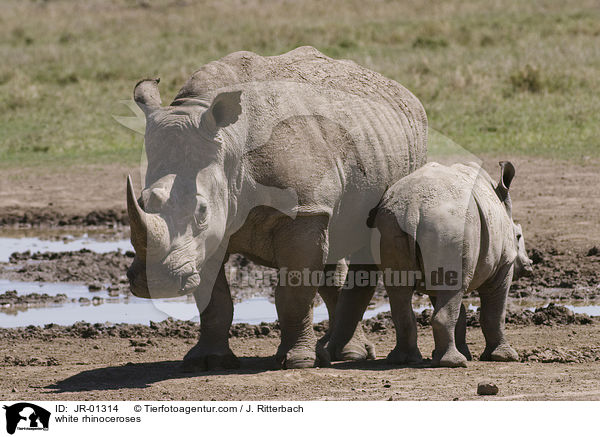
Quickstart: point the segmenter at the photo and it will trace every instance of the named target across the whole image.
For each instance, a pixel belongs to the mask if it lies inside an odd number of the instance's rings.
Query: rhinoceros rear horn
[[[134,89],[134,99],[137,104],[144,112],[147,115],[155,110],[155,109],[160,108],[161,100],[158,85],[161,79],[157,78],[158,79],[143,79],[137,83]]]

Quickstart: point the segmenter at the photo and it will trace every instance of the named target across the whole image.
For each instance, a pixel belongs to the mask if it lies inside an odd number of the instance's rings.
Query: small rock
[[[18,392],[17,388],[12,388],[12,392],[14,393]]]
[[[490,382],[480,382],[479,384],[478,382],[477,393],[479,395],[495,395],[499,392],[499,388],[494,383]]]
[[[594,246],[591,248],[590,248],[587,254],[587,256],[596,256],[600,254],[600,250],[598,247]]]

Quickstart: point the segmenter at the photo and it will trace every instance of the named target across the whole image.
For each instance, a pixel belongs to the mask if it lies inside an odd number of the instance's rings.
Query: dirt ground
[[[278,343],[278,335],[252,336],[233,336],[232,348],[241,359],[241,369],[234,371],[213,371],[196,374],[181,373],[179,360],[194,343],[194,330],[187,336],[162,336],[147,338],[142,335],[88,338],[63,336],[47,339],[34,335],[18,339],[0,336],[0,399],[172,400],[247,400],[270,399],[292,400],[311,399],[354,400],[450,400],[487,399],[542,400],[600,399],[600,321],[587,324],[545,325],[507,325],[508,336],[522,358],[521,363],[493,363],[472,361],[467,369],[436,369],[427,365],[402,368],[387,366],[384,359],[394,342],[393,329],[369,331],[368,335],[376,343],[378,360],[358,363],[336,363],[330,368],[299,370],[276,370],[272,358]],[[570,291],[564,297],[587,300],[597,298],[600,257],[600,224],[599,165],[521,157],[512,159],[518,170],[512,189],[514,218],[522,224],[528,245],[538,257],[538,274],[533,281],[514,284],[512,297],[526,297],[541,287],[561,287]],[[131,173],[139,182],[139,171],[125,166],[102,168],[91,166],[60,174],[39,170],[28,172],[9,170],[0,172],[0,232],[14,232],[14,228],[68,226],[119,226],[127,223],[124,207],[126,173]],[[482,352],[484,343],[480,329],[475,326],[468,330],[469,343],[474,356]],[[433,343],[430,327],[419,327],[419,340],[422,354],[429,358]],[[500,389],[498,396],[479,397],[476,393],[478,381],[493,381]],[[496,179],[498,157],[485,157],[485,167]],[[50,276],[70,269],[67,263],[50,268]],[[46,274],[41,267],[34,274]],[[116,266],[127,261],[122,258]]]
[[[468,400],[473,399],[498,400],[600,400],[600,363],[599,348],[590,345],[600,345],[600,323],[591,325],[545,326],[509,327],[506,334],[525,362],[515,363],[470,362],[467,369],[432,368],[428,363],[417,367],[391,367],[383,359],[394,343],[393,331],[368,334],[377,347],[377,360],[357,363],[334,363],[332,367],[301,370],[276,370],[272,357],[279,341],[276,336],[257,338],[232,338],[232,348],[241,357],[241,368],[233,371],[212,371],[194,374],[182,373],[177,358],[183,356],[195,340],[178,338],[152,338],[139,341],[121,338],[58,338],[50,341],[36,340],[14,342],[4,339],[0,340],[1,349],[10,356],[0,366],[0,397],[4,400],[324,400]],[[476,357],[483,350],[483,338],[478,328],[468,328],[469,346]],[[425,357],[434,348],[430,329],[422,327],[419,331],[420,347]],[[477,396],[477,383],[490,380],[500,388],[497,396]]]

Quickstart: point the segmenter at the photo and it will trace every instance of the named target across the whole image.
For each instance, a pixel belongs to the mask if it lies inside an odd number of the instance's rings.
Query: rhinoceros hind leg
[[[456,347],[461,354],[463,354],[468,361],[472,361],[472,355],[470,351],[466,342],[466,309],[463,303],[461,306],[460,313],[455,330],[455,339]]]
[[[455,338],[455,331],[461,312],[463,291],[462,290],[444,290],[437,293],[434,310],[431,320],[436,348],[433,354],[432,360],[433,366],[450,367],[467,367],[467,357],[460,352],[457,348]]]
[[[392,364],[398,364],[402,365],[407,364],[420,364],[423,362],[421,353],[418,348],[411,350],[403,350],[396,347],[388,354],[386,359],[387,363]]]
[[[282,369],[294,369],[318,367],[328,367],[331,362],[328,352],[321,344],[317,343],[317,347],[313,350],[303,347],[294,347],[286,351],[284,347],[280,346],[276,355],[275,359]]]
[[[486,347],[486,348],[480,357],[480,361],[499,361],[504,362],[519,361],[519,355],[509,344],[505,343],[500,345],[493,349]]]
[[[376,284],[371,281],[371,273],[377,271],[377,267],[374,263],[368,264],[357,264],[351,263],[348,274],[352,276],[353,288],[342,289],[336,310],[335,325],[331,333],[331,337],[327,347],[332,360],[340,361],[351,360],[355,361],[375,358],[375,346],[367,339],[360,322],[369,303],[374,293]],[[359,278],[359,274],[365,277],[365,283],[356,284],[354,279]]]
[[[335,271],[338,281],[337,285],[333,286],[323,286],[319,288],[319,293],[323,299],[327,307],[329,315],[329,330],[319,341],[319,345],[325,348],[329,348],[329,343],[336,321],[336,312],[337,306],[347,274],[348,268],[347,264],[345,260],[341,260],[335,267]],[[341,349],[336,351],[334,355],[336,360],[352,361],[356,361],[375,358],[375,349],[373,344],[367,339],[362,326],[359,322],[352,337]],[[326,277],[334,268],[329,265],[325,269]]]
[[[472,361],[472,355],[470,351],[466,342],[466,309],[464,305],[465,304],[461,304],[460,312],[455,329],[455,341],[456,347],[461,354],[463,354],[468,361]],[[435,296],[431,295],[429,297],[432,304],[435,308],[436,300]]]
[[[238,359],[228,347],[227,350],[220,351],[216,351],[210,348],[207,348],[199,343],[188,352],[184,358],[182,367],[184,372],[197,372],[218,369],[235,369],[240,367],[240,363]]]
[[[512,265],[498,273],[497,279],[479,290],[481,302],[480,323],[486,342],[486,347],[480,358],[483,361],[518,361],[519,357],[517,352],[510,346],[504,331],[505,325],[506,303],[508,293],[512,280]]]
[[[412,306],[413,286],[395,286],[387,283],[386,288],[390,303],[392,313],[392,317],[396,332],[396,347],[387,355],[387,362],[391,364],[417,364],[422,362],[422,357],[417,345],[417,325],[415,315]],[[397,265],[392,267],[398,271],[408,270],[407,265]]]
[[[335,349],[334,359],[338,361],[358,361],[371,359],[375,359],[376,356],[374,344],[367,339],[363,329],[362,324],[359,323],[351,339],[341,349],[339,348]],[[327,346],[330,351],[334,350],[334,348],[329,349],[329,343]]]
[[[441,352],[434,351],[432,355],[432,363],[434,366],[445,367],[467,367],[467,358],[460,352],[455,347],[451,347],[442,354]]]

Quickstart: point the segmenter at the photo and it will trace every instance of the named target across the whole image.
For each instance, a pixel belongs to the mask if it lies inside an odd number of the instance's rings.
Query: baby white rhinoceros
[[[417,345],[416,323],[411,303],[414,290],[419,289],[430,295],[434,308],[431,322],[435,341],[432,364],[450,367],[465,366],[471,356],[466,343],[466,312],[461,300],[465,292],[478,289],[481,301],[480,323],[487,344],[480,360],[507,361],[518,361],[518,355],[505,338],[504,329],[507,296],[513,277],[532,273],[531,262],[526,253],[521,227],[513,222],[509,189],[516,170],[510,162],[501,162],[501,177],[497,186],[484,170],[475,163],[445,166],[432,162],[400,180],[387,191],[377,209],[372,212],[368,225],[376,226],[381,234],[380,252],[381,260],[380,265],[390,302],[398,343],[388,357],[388,361],[394,363],[407,363],[420,362],[422,358]]]

